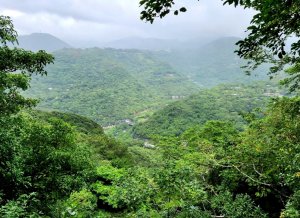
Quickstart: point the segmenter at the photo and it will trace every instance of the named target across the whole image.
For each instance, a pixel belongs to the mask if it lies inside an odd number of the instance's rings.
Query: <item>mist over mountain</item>
[[[150,38],[130,37],[126,37],[128,38],[124,38],[106,43],[105,42],[104,47],[108,47],[120,49],[134,49],[153,50],[165,50],[172,49],[178,47],[179,41],[175,40],[171,40],[154,38]]]
[[[254,71],[252,76],[247,76],[241,67],[245,65],[246,61],[239,58],[234,52],[237,48],[236,43],[241,39],[237,37],[223,37],[205,44],[199,47],[196,43],[194,48],[179,49],[170,51],[164,51],[154,52],[153,54],[161,60],[170,64],[170,65],[184,74],[189,78],[202,87],[211,87],[223,83],[240,82],[247,83],[256,80],[266,79],[266,67],[261,67],[255,71]]]
[[[44,50],[48,52],[52,52],[60,49],[67,48],[71,48],[72,46],[60,39],[50,34],[46,33],[33,33],[29,35],[21,35],[18,37],[19,47],[23,48],[27,50],[37,51],[40,50]]]
[[[131,37],[133,38],[125,38],[108,43],[104,46],[116,48],[137,49],[146,50],[160,60],[169,64],[177,71],[181,73],[198,85],[202,87],[212,87],[219,84],[226,83],[239,82],[248,83],[255,80],[264,80],[268,78],[266,75],[267,68],[263,66],[254,71],[251,76],[247,76],[242,66],[246,65],[246,61],[239,58],[234,52],[237,48],[236,43],[241,39],[237,37],[223,37],[215,39],[203,38],[196,38],[184,41],[177,40]]]
[[[212,40],[208,38],[198,38],[185,40],[171,39],[152,38],[132,37],[125,37],[127,38],[122,38],[118,40],[111,41],[103,44],[103,47],[108,47],[120,49],[131,49],[152,50],[156,51],[163,50],[168,50],[166,51],[175,50],[182,50],[199,48]]]

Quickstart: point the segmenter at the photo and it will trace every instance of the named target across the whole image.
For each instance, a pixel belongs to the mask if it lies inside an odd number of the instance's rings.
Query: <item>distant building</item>
[[[132,126],[134,125],[134,122],[133,121],[129,119],[125,119],[124,122],[129,125]]]
[[[148,143],[150,142],[145,142],[143,146],[145,148],[151,149],[155,149],[157,147],[155,145]]]

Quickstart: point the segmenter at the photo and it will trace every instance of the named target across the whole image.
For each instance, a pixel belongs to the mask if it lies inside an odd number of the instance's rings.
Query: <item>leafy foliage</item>
[[[299,62],[299,46],[300,42],[298,38],[300,33],[298,28],[299,24],[299,12],[300,4],[296,1],[271,1],[273,2],[257,0],[248,1],[226,0],[223,4],[234,4],[235,6],[240,5],[246,8],[251,8],[258,12],[253,16],[251,24],[247,29],[249,33],[247,37],[237,43],[240,47],[237,53],[240,57],[244,57],[253,61],[254,63],[254,67],[262,63],[269,62],[276,64],[271,69],[271,73],[277,72],[282,69],[282,66],[287,63],[292,65]],[[295,41],[292,44],[289,52],[285,42],[291,37],[296,37]],[[275,60],[274,56],[278,56],[279,59]]]
[[[53,62],[53,57],[43,51],[40,51],[36,53],[17,48],[9,48],[7,43],[17,43],[17,34],[14,29],[13,25],[9,17],[4,16],[0,16],[0,57],[1,55],[0,64],[0,112],[2,115],[16,113],[21,109],[25,107],[30,107],[36,104],[36,101],[32,99],[26,99],[20,94],[20,90],[24,90],[28,89],[30,77],[33,73],[42,75],[47,73],[44,69],[45,65]]]
[[[31,73],[45,74],[44,65],[52,61],[52,57],[42,52],[33,53],[15,48],[10,50],[5,42],[15,42],[16,34],[9,18],[0,16],[0,36],[4,53],[0,61],[3,88],[0,100],[4,102],[0,117],[0,217],[176,217],[298,217],[300,212],[299,204],[300,170],[299,166],[300,132],[300,97],[290,97],[274,98],[264,113],[254,113],[250,111],[257,106],[264,106],[268,96],[280,96],[280,92],[269,85],[263,84],[247,86],[221,86],[211,90],[207,90],[167,106],[160,115],[158,111],[149,119],[135,127],[135,134],[145,137],[152,137],[155,143],[154,150],[133,146],[129,148],[105,135],[102,128],[96,123],[78,115],[55,112],[30,111],[20,110],[26,106],[31,106],[34,102],[21,96],[18,89],[27,89]],[[126,78],[121,69],[125,66],[135,66],[126,72],[134,78],[144,69],[144,77],[137,79],[135,84],[146,84],[150,91],[157,85],[162,85],[163,94],[158,97],[170,95],[169,91],[188,92],[185,88],[174,88],[181,78],[180,74],[167,72],[168,66],[162,65],[154,66],[157,62],[136,51],[131,54],[101,50],[103,57],[95,55],[95,61],[106,67],[113,66],[116,60],[122,59],[124,65],[115,64],[114,71],[121,79]],[[82,67],[86,57],[81,57],[81,50],[64,50],[72,57],[64,67]],[[104,70],[102,76],[106,79],[102,85],[113,84],[114,78]],[[245,5],[251,7],[256,1],[228,1],[224,3]],[[163,13],[164,8],[169,8],[168,1],[163,1],[164,6],[151,13]],[[90,65],[88,69],[93,74],[97,75],[98,65]],[[292,75],[297,74],[297,64],[290,71]],[[91,54],[98,53],[99,49],[90,49]],[[140,58],[144,64],[134,62]],[[13,55],[11,62],[5,59]],[[148,9],[158,6],[149,4]],[[156,70],[149,70],[147,64]],[[157,1],[142,1],[147,2],[161,3]]]
[[[298,175],[299,169],[299,141],[299,98],[288,99],[287,97],[282,99],[278,99],[270,106],[266,117],[252,122],[247,130],[242,134],[242,141],[232,148],[228,154],[228,162],[231,167],[223,172],[225,176],[230,180],[239,174],[238,184],[233,191],[238,191],[243,188],[260,200],[261,207],[269,212],[271,217],[276,217],[289,198],[293,193],[297,193],[299,185],[299,179]],[[273,206],[267,204],[268,199],[272,199]]]
[[[161,1],[155,0],[149,1],[145,0],[141,0],[140,2],[140,6],[143,6],[145,10],[141,12],[141,19],[144,20],[149,21],[152,23],[154,22],[154,18],[157,17],[163,18],[165,16],[170,13],[172,6],[175,4],[173,0],[169,0]],[[181,12],[185,12],[188,10],[184,7],[180,7],[180,8],[174,11],[174,15],[178,15],[180,11]]]

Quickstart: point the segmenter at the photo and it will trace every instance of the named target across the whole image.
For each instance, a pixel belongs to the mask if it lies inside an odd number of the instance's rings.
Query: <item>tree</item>
[[[14,45],[18,44],[17,37],[17,33],[14,29],[14,27],[10,18],[6,16],[0,16],[0,86],[0,114],[3,115],[12,114],[18,112],[22,108],[30,107],[36,104],[36,100],[23,97],[20,93],[20,89],[24,91],[29,88],[29,84],[30,78],[32,74],[38,74],[43,75],[47,73],[44,69],[46,65],[53,62],[54,58],[52,55],[48,54],[44,51],[40,51],[36,53],[19,48],[12,48],[8,45]]]
[[[276,99],[270,104],[264,118],[252,121],[245,131],[241,135],[241,141],[227,152],[227,160],[228,168],[224,170],[222,174],[227,181],[226,184],[238,184],[233,190],[233,192],[246,191],[250,194],[260,203],[261,208],[269,212],[271,217],[277,217],[285,205],[287,210],[284,217],[298,217],[296,216],[286,216],[291,212],[300,214],[300,209],[297,204],[299,201],[300,173],[300,168],[299,164],[300,160],[300,130],[299,126],[300,120],[300,97],[289,98],[285,97],[284,98]],[[267,204],[269,200],[272,200],[272,205]]]
[[[289,65],[296,65],[300,63],[300,10],[300,2],[291,0],[274,0],[270,1],[260,0],[223,0],[225,4],[245,7],[243,8],[253,9],[257,12],[253,17],[250,24],[247,29],[248,36],[242,40],[238,41],[237,44],[239,47],[236,53],[242,58],[249,60],[247,67],[247,73],[264,63],[271,63],[272,66],[269,73],[271,76],[284,69],[284,66]],[[141,19],[152,23],[156,17],[162,18],[170,13],[175,4],[175,0],[166,0],[162,1],[158,0],[140,0],[140,6],[144,6],[144,9],[141,13]],[[290,90],[294,91],[299,88],[300,78],[300,71],[298,67],[291,72],[287,73],[291,76],[282,82],[290,86]],[[291,39],[294,40],[290,47],[286,46],[287,41]],[[187,10],[183,7],[178,10],[184,13]],[[177,15],[179,11],[175,9],[174,14]]]

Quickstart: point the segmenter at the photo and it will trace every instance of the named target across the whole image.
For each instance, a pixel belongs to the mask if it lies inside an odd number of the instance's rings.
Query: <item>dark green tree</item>
[[[52,55],[48,54],[44,51],[40,51],[36,53],[19,48],[9,46],[18,44],[17,37],[17,33],[14,29],[14,27],[10,18],[6,16],[0,16],[0,115],[5,115],[15,113],[19,111],[22,108],[30,107],[36,104],[36,100],[23,97],[20,93],[20,90],[25,90],[29,88],[29,82],[32,74],[38,74],[43,75],[47,73],[44,69],[46,65],[53,62],[54,58]]]
[[[282,217],[298,217],[286,214],[300,214],[297,202],[299,202],[300,172],[299,160],[300,146],[300,127],[299,129],[300,117],[299,113],[300,107],[300,101],[299,97],[291,98],[283,98],[274,100],[270,105],[264,118],[252,121],[249,126],[241,135],[241,142],[236,145],[231,147],[226,157],[228,166],[222,173],[226,185],[231,187],[234,192],[246,191],[252,195],[264,210],[269,212],[270,217],[278,217],[283,208],[286,207],[286,211]],[[267,203],[271,200],[272,204]],[[234,188],[234,184],[238,185]]]

